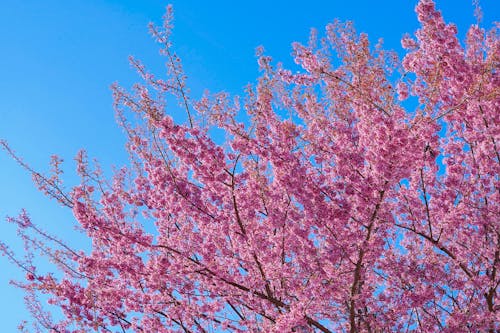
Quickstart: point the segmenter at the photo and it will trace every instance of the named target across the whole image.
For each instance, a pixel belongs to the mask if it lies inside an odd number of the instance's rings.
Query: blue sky
[[[109,86],[115,81],[128,88],[139,79],[128,63],[127,57],[133,54],[159,75],[164,71],[157,47],[146,31],[149,20],[160,24],[167,1],[151,0],[134,1],[118,0],[2,0],[0,4],[0,63],[1,67],[0,92],[0,139],[7,139],[12,147],[37,169],[45,170],[51,154],[57,154],[65,159],[69,183],[75,182],[73,158],[79,149],[86,148],[90,156],[99,159],[105,170],[126,163],[126,156],[122,149],[125,141],[120,128],[115,123]],[[375,1],[371,0],[247,1],[208,1],[172,0],[175,12],[174,46],[183,60],[193,98],[197,98],[205,88],[211,91],[224,90],[234,94],[242,94],[242,87],[254,81],[258,74],[254,50],[261,44],[275,60],[290,64],[290,44],[294,41],[306,42],[311,28],[315,27],[321,32],[326,24],[336,18],[354,21],[357,29],[368,33],[373,42],[382,37],[387,48],[401,51],[399,40],[404,33],[412,33],[419,27],[413,9],[417,0],[397,0]],[[0,152],[0,217],[17,214],[21,208],[26,208],[35,222],[66,237],[74,237],[71,213],[43,196],[33,187],[30,175],[21,170],[6,154]],[[22,293],[8,284],[9,279],[19,277],[19,273],[4,258],[0,258],[0,313],[2,332],[14,332],[19,321],[27,316],[23,306]],[[446,20],[456,22],[462,37],[468,25],[474,22],[472,0],[437,0],[437,6],[442,9]],[[500,7],[498,0],[483,0],[484,18],[487,27],[498,18]],[[13,228],[0,222],[0,238],[22,253]]]

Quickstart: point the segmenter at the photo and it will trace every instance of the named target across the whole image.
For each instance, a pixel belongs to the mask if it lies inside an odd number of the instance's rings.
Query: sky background
[[[0,139],[5,139],[36,170],[46,170],[51,155],[56,154],[65,159],[68,184],[75,184],[73,156],[84,147],[90,156],[98,159],[107,173],[113,165],[120,166],[128,162],[123,148],[125,141],[122,131],[115,122],[110,87],[114,81],[127,88],[140,79],[128,63],[129,54],[139,58],[159,76],[164,72],[163,60],[158,54],[158,48],[146,31],[148,22],[160,23],[167,1],[153,0],[132,1],[120,0],[0,0]],[[400,40],[404,33],[412,33],[419,27],[414,12],[415,0],[374,0],[242,1],[209,1],[171,0],[175,13],[173,38],[174,48],[182,59],[193,98],[199,98],[204,89],[242,95],[244,86],[255,81],[258,73],[254,49],[261,44],[276,61],[291,65],[291,46],[292,41],[306,42],[311,28],[315,26],[322,34],[325,26],[336,18],[353,21],[358,31],[368,32],[371,42],[384,38],[386,48],[402,52]],[[85,245],[72,230],[74,223],[71,212],[45,197],[32,185],[31,176],[0,150],[0,240],[7,242],[21,255],[23,250],[12,227],[3,222],[4,216],[16,214],[25,207],[33,220],[47,230],[53,231],[77,244]],[[23,275],[4,258],[0,256],[0,324],[2,332],[15,332],[19,322],[28,316],[23,304],[23,293],[8,284],[10,279]],[[436,0],[446,20],[457,23],[462,40],[468,25],[475,22],[472,0]],[[500,5],[499,0],[483,0],[484,26],[490,27],[492,21],[499,19]]]

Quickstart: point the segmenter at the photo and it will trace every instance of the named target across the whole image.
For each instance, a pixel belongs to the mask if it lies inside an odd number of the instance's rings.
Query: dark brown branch
[[[430,213],[429,204],[427,199],[427,195],[424,178],[423,173],[423,168],[420,168],[420,175],[422,186],[424,201],[426,209],[426,214],[428,223],[429,231],[431,239],[433,239],[433,235],[432,228]]]
[[[358,331],[356,327],[356,316],[355,301],[354,297],[360,292],[361,286],[361,270],[363,266],[363,261],[365,253],[364,245],[370,240],[375,220],[379,211],[382,202],[384,197],[385,191],[383,190],[379,192],[379,199],[375,206],[375,208],[370,218],[370,222],[367,229],[367,234],[363,243],[363,247],[360,249],[354,272],[354,276],[353,281],[351,288],[351,298],[349,306],[350,332],[353,333],[357,333]]]
[[[36,171],[29,165],[20,158],[10,147],[5,140],[0,140],[0,144],[3,148],[21,167],[29,172],[36,178],[35,182],[39,182],[40,186],[46,186],[46,193],[50,196],[58,201],[63,205],[72,209],[74,204],[69,195],[64,192],[54,181],[52,181],[40,173]]]
[[[396,223],[395,226],[412,232],[422,237],[430,242],[437,248],[443,252],[447,255],[452,259],[458,261],[459,266],[465,273],[469,278],[473,278],[473,275],[468,269],[466,265],[462,263],[457,260],[457,257],[447,248],[436,240],[422,232],[420,232],[412,228]]]
[[[323,71],[322,69],[321,74],[325,74],[330,77],[339,81],[345,84],[350,88],[354,90],[360,94],[373,106],[377,109],[385,114],[385,115],[390,117],[391,115],[389,112],[379,105],[369,97],[364,94],[363,93],[360,89],[356,87],[346,80],[337,75],[331,73],[324,70]]]

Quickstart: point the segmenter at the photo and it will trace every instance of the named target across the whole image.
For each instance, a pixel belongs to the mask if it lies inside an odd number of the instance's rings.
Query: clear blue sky
[[[0,5],[0,138],[8,140],[14,149],[37,169],[45,170],[51,154],[58,154],[65,159],[70,183],[75,179],[70,175],[74,169],[73,157],[80,148],[86,148],[90,156],[98,158],[106,170],[126,163],[126,156],[123,152],[124,136],[115,122],[109,85],[116,81],[127,87],[139,79],[128,63],[127,57],[134,54],[159,75],[162,71],[162,58],[158,57],[157,47],[147,33],[147,22],[160,23],[167,1],[153,0],[1,0]],[[387,48],[401,51],[399,40],[404,33],[416,31],[418,24],[413,10],[417,0],[397,0],[375,1],[371,0],[245,1],[206,1],[172,0],[175,12],[174,44],[183,61],[195,99],[206,88],[212,91],[224,90],[241,95],[243,86],[255,80],[258,73],[253,49],[261,44],[275,60],[291,63],[290,44],[294,41],[306,42],[311,27],[316,27],[321,32],[326,24],[337,18],[354,21],[357,29],[368,33],[372,42],[383,36]],[[46,229],[58,232],[67,237],[72,237],[72,214],[46,198],[32,186],[31,177],[0,151],[0,217],[17,214],[22,207],[26,208],[36,222]],[[8,284],[9,279],[19,277],[19,273],[4,258],[0,258],[0,327],[2,332],[15,332],[17,324],[28,315],[23,306],[22,293]],[[446,20],[456,22],[462,38],[467,26],[474,22],[472,0],[437,0],[438,7],[442,9]],[[499,17],[500,4],[499,0],[483,0],[484,18],[487,27]],[[22,248],[15,238],[15,231],[5,223],[0,223],[0,239],[9,243],[22,254]]]

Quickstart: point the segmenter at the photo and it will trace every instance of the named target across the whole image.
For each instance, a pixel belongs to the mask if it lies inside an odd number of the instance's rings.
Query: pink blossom
[[[57,331],[209,332],[226,330],[232,332],[491,332],[498,331],[500,270],[499,247],[499,165],[498,58],[500,47],[497,27],[488,32],[472,25],[464,46],[458,41],[456,25],[446,23],[432,0],[420,0],[416,10],[421,26],[414,36],[403,37],[402,44],[407,51],[401,64],[394,53],[370,46],[368,36],[356,33],[351,23],[330,23],[319,50],[314,32],[308,45],[294,44],[294,60],[301,68],[298,73],[275,65],[259,48],[258,61],[262,74],[255,85],[247,87],[245,99],[232,98],[228,93],[206,94],[197,102],[190,99],[182,66],[171,46],[172,10],[169,6],[163,28],[150,27],[167,59],[168,78],[158,81],[137,59],[130,60],[145,82],[129,92],[113,86],[117,116],[127,135],[132,166],[119,169],[108,179],[88,162],[84,150],[75,159],[82,182],[67,193],[58,177],[60,158],[52,158],[52,176],[32,171],[3,141],[1,145],[23,167],[32,172],[39,189],[71,209],[81,231],[89,238],[90,251],[77,250],[33,224],[25,211],[8,221],[15,223],[26,250],[25,259],[20,259],[1,241],[0,252],[25,271],[27,281],[15,283],[26,290],[29,311],[42,326]],[[185,109],[188,120],[181,124],[166,113],[165,100],[173,99]],[[35,254],[43,253],[55,264],[56,274],[40,274]],[[41,294],[49,297],[49,304],[62,310],[63,320],[53,319],[37,297]],[[421,104],[408,110],[403,102],[411,93]],[[227,138],[222,144],[209,135],[216,126]],[[127,121],[130,112],[142,120]],[[395,78],[401,67],[407,72]]]

